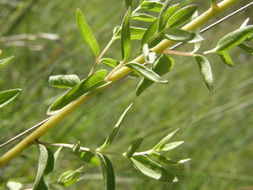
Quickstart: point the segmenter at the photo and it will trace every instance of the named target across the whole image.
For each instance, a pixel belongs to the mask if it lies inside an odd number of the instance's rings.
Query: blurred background
[[[132,168],[127,160],[121,157],[110,157],[114,164],[117,182],[116,187],[121,190],[136,189],[210,190],[215,189],[253,189],[253,166],[252,162],[253,152],[253,71],[252,56],[235,47],[230,53],[236,65],[232,69],[222,63],[218,56],[214,55],[208,56],[213,68],[215,79],[214,91],[210,93],[201,78],[197,65],[193,59],[181,57],[175,57],[176,63],[174,69],[164,77],[170,81],[169,85],[161,85],[157,84],[145,91],[139,98],[135,98],[135,88],[139,80],[130,78],[122,80],[75,111],[41,139],[47,142],[55,142],[76,143],[81,140],[81,145],[88,147],[97,147],[104,141],[123,110],[134,100],[134,104],[110,150],[123,153],[134,138],[141,137],[145,138],[140,150],[146,150],[168,133],[180,127],[179,133],[172,139],[175,141],[184,140],[185,144],[176,149],[170,156],[176,159],[191,158],[192,160],[178,169],[179,183],[170,184],[150,179],[140,174]],[[93,55],[82,39],[75,24],[75,11],[79,7],[84,13],[101,46],[104,47],[110,38],[114,27],[120,24],[125,11],[124,0],[74,0],[70,1],[54,0],[0,0],[0,49],[4,50],[0,58],[16,55],[13,62],[0,70],[0,89],[23,88],[22,94],[17,100],[0,110],[0,142],[3,142],[47,117],[46,110],[53,101],[62,94],[63,90],[54,88],[48,85],[48,79],[50,75],[63,74],[76,74],[82,78],[86,77],[94,61]],[[35,145],[26,150],[6,167],[0,169],[0,189],[7,189],[6,182],[12,180],[21,182],[29,186],[33,183],[37,169],[38,151]],[[253,8],[250,8],[202,35],[207,38],[201,49],[203,51],[215,46],[218,39],[228,32],[238,28],[247,17],[252,17]],[[105,189],[103,183],[100,169],[85,164],[85,173],[81,181],[66,189]],[[84,164],[67,149],[64,149],[60,155],[53,177],[56,181],[60,174],[70,169],[76,169]],[[120,43],[116,42],[105,57],[120,58]],[[186,0],[182,3],[195,3],[200,6],[199,13],[203,12],[209,5],[209,1],[193,0]],[[217,19],[252,1],[244,0],[217,18]],[[133,51],[133,58],[140,47],[136,44]],[[0,150],[1,155],[9,149],[12,145]],[[181,47],[182,51],[189,47]],[[54,189],[62,189],[59,185]]]

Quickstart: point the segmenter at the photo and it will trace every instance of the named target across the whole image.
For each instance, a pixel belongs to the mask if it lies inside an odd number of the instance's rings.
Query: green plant
[[[179,30],[179,28],[196,10],[196,6],[188,6],[177,11],[178,5],[169,6],[170,1],[166,1],[164,5],[160,2],[152,1],[142,1],[138,8],[131,12],[129,8],[123,20],[122,27],[117,27],[114,31],[112,39],[101,54],[98,45],[83,17],[82,13],[78,9],[77,14],[77,22],[84,39],[92,49],[96,57],[96,61],[90,73],[90,76],[85,79],[80,81],[72,76],[64,76],[64,80],[55,76],[49,82],[55,86],[68,87],[72,87],[66,94],[55,101],[49,109],[48,113],[53,116],[38,129],[8,153],[0,159],[2,164],[14,157],[30,144],[34,142],[68,114],[79,105],[93,95],[99,92],[133,71],[132,77],[144,77],[138,87],[137,92],[139,96],[148,86],[150,86],[153,82],[164,83],[168,82],[160,76],[173,69],[173,61],[169,54],[181,55],[194,57],[199,65],[202,76],[210,91],[213,85],[213,79],[210,65],[207,59],[201,55],[196,53],[197,47],[193,52],[179,52],[165,49],[174,42],[192,42],[198,47],[202,39],[197,33],[185,31],[194,29],[211,18],[215,16],[224,9],[236,1],[224,1],[218,6],[214,1],[211,9],[188,24]],[[223,59],[227,63],[232,63],[225,52],[232,47],[239,45],[246,40],[251,40],[252,26],[243,26],[243,29],[235,32],[229,35],[235,36],[232,41],[226,40],[227,36],[220,41],[221,47],[215,48],[216,52],[223,55]],[[135,167],[143,169],[143,173],[157,179],[157,175],[151,176],[145,165],[157,170],[161,173],[166,173],[160,165],[151,161],[149,157],[150,151],[145,151],[144,157],[141,153],[137,159],[130,158]],[[105,174],[105,178],[109,187],[114,186],[112,170],[111,164],[107,156],[103,155],[96,150],[91,151],[81,146],[80,149],[97,155],[103,168]],[[110,58],[102,58],[104,54],[113,42],[121,37],[122,49],[122,61],[118,61]],[[131,43],[131,39],[141,39],[141,47],[143,54],[133,61],[129,61]],[[148,29],[130,27],[130,17],[137,20],[152,21],[152,23]],[[113,67],[113,70],[107,75],[105,70],[94,71],[99,63],[104,63]],[[143,9],[160,12],[157,19],[153,16],[138,12]],[[41,155],[50,155],[49,150],[42,146],[43,142],[37,141],[40,145]],[[48,144],[44,143],[44,145],[67,146],[73,148],[73,145],[55,144]],[[156,156],[162,160],[167,159],[156,154],[151,156]],[[118,130],[117,126],[111,136],[115,137],[114,133]],[[133,143],[132,147],[138,146],[140,139],[137,144]],[[46,170],[46,163],[42,172]],[[129,152],[125,154],[131,157]],[[73,172],[80,173],[80,170]],[[128,5],[133,4],[128,1]],[[141,65],[145,61],[145,66]],[[170,181],[175,178],[169,178]],[[170,40],[162,40],[165,38]]]

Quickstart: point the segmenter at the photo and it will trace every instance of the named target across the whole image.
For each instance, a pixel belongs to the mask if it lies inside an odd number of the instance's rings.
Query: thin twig
[[[12,138],[0,145],[0,148],[2,148],[10,144],[20,138],[27,134],[28,134],[39,127],[51,118],[50,116],[49,118],[47,118],[39,123],[35,125],[24,131]]]
[[[252,2],[248,4],[233,12],[219,20],[211,24],[205,28],[200,31],[200,33],[203,33],[209,30],[222,22],[241,12],[246,9],[253,5],[253,2]],[[184,44],[184,42],[179,42],[181,43],[178,43],[170,48],[170,50],[172,50],[177,48]]]

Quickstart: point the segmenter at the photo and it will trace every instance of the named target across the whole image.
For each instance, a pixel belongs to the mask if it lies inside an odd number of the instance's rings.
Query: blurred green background
[[[139,80],[133,79],[125,79],[119,82],[78,109],[41,139],[47,142],[58,142],[75,143],[80,140],[83,146],[96,147],[102,143],[107,136],[123,110],[128,106],[131,101],[135,103],[127,117],[115,141],[110,149],[116,152],[124,152],[131,140],[140,137],[146,138],[140,150],[151,146],[168,133],[177,128],[181,129],[173,140],[184,140],[185,144],[176,149],[171,155],[172,158],[189,158],[193,159],[178,170],[179,182],[174,184],[169,184],[153,180],[141,175],[132,168],[126,159],[112,156],[116,174],[117,189],[155,189],[192,190],[199,189],[203,190],[224,189],[253,189],[253,166],[252,162],[253,152],[253,70],[252,57],[237,48],[230,52],[236,65],[233,69],[228,67],[221,62],[218,56],[208,56],[213,67],[215,78],[215,87],[212,93],[207,90],[201,78],[195,61],[188,58],[176,57],[175,68],[164,77],[170,81],[169,85],[156,85],[146,91],[139,98],[135,98],[134,91]],[[0,48],[4,52],[1,56],[15,55],[14,61],[0,71],[0,89],[23,88],[22,94],[17,100],[0,110],[0,142],[3,142],[47,117],[46,110],[56,97],[60,96],[63,91],[49,86],[47,82],[49,76],[57,74],[76,74],[83,78],[87,75],[94,60],[92,53],[84,43],[77,29],[75,22],[75,10],[81,7],[102,48],[110,39],[114,25],[119,25],[124,14],[125,8],[123,0],[74,0],[70,1],[54,0],[49,1],[35,0],[0,0]],[[35,178],[37,167],[38,151],[35,145],[25,151],[8,165],[0,170],[0,189],[7,189],[6,182],[10,180],[20,181],[30,187]],[[252,14],[252,8],[237,15],[204,34],[206,41],[203,46],[202,51],[215,46],[218,39],[226,33],[239,27],[244,20]],[[104,189],[100,169],[85,165],[85,173],[82,180],[72,187],[66,189]],[[56,181],[62,172],[80,167],[84,164],[68,150],[64,149],[61,154],[53,176]],[[117,41],[108,53],[108,57],[120,58],[120,45]],[[208,7],[210,1],[191,1],[200,5],[200,13]],[[249,1],[244,0],[239,4],[231,8],[227,13],[237,9]],[[43,37],[42,33],[50,33],[52,37],[59,37],[58,41]],[[0,150],[1,155],[7,151],[11,146]],[[62,189],[59,185],[52,189]],[[136,44],[135,51],[140,48]]]

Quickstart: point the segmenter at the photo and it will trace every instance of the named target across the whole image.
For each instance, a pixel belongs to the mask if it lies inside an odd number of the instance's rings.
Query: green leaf
[[[126,152],[127,153],[123,155],[125,155],[129,158],[132,157],[132,156],[137,150],[139,148],[143,141],[143,138],[139,138],[135,140],[131,142],[131,143]]]
[[[121,35],[121,46],[122,58],[123,62],[127,60],[129,58],[131,51],[131,39],[130,24],[131,8],[129,8],[125,15],[124,19],[123,19]]]
[[[107,188],[107,190],[115,190],[115,178],[113,166],[109,158],[106,156],[100,153],[97,153],[98,156],[100,160],[102,168],[103,176],[105,184]]]
[[[252,48],[245,43],[243,43],[237,46],[246,52],[252,55],[253,55],[253,48]]]
[[[125,4],[127,9],[130,7],[131,9],[133,7],[133,3],[132,0],[125,0]]]
[[[143,36],[147,29],[138,27],[131,26],[130,29],[131,36],[131,40],[140,40],[144,37]],[[120,39],[121,37],[121,29],[118,30],[120,31],[116,31],[115,37],[116,39]]]
[[[103,150],[109,147],[113,141],[121,126],[123,121],[125,118],[128,112],[132,106],[132,102],[125,110],[120,117],[113,129],[109,136],[105,141],[102,146],[99,147],[98,150]]]
[[[12,90],[8,90],[2,91],[0,93],[0,108],[4,107],[6,105],[18,97],[19,94],[21,93],[22,89],[10,89]]]
[[[104,64],[112,68],[115,68],[119,63],[117,60],[109,58],[104,58],[100,60],[100,63]]]
[[[155,20],[148,28],[144,34],[142,40],[142,46],[144,46],[144,44],[148,44],[149,43],[155,38],[158,27],[158,20]]]
[[[8,181],[7,184],[8,189],[11,190],[21,190],[23,186],[21,183],[13,181]]]
[[[45,180],[45,176],[52,172],[54,167],[54,156],[52,152],[48,148],[43,145],[39,144],[39,152],[40,152],[38,169],[35,181],[33,186],[33,190],[47,190],[48,188],[47,183]]]
[[[49,84],[52,86],[60,88],[71,88],[73,87],[80,82],[80,80],[78,76],[73,74],[69,75],[54,75],[49,77]]]
[[[104,79],[106,75],[106,70],[99,70],[92,75],[84,79],[68,91],[62,96],[57,99],[49,108],[47,113],[50,115],[54,114],[58,112],[70,103],[79,98],[83,95],[89,92],[93,91],[106,84],[107,82],[104,81]]]
[[[160,14],[159,15],[159,24],[158,31],[160,31],[166,27],[168,19],[177,11],[180,5],[179,4],[175,4],[170,7],[167,6],[170,5],[171,0],[167,0]]]
[[[210,91],[213,89],[213,85],[214,77],[213,79],[212,69],[209,62],[207,58],[201,55],[195,55],[194,57],[198,64],[202,77],[207,87]]]
[[[156,20],[157,18],[155,16],[144,13],[133,13],[131,17],[133,20],[137,20],[147,22],[152,22]]]
[[[165,169],[163,167],[152,160],[147,156],[143,155],[137,155],[139,156],[135,156],[131,157],[132,164],[133,164],[136,169],[146,176],[147,176],[154,179],[167,182],[174,182],[176,177]]]
[[[76,22],[79,30],[84,40],[87,44],[92,50],[96,58],[99,56],[100,52],[100,48],[97,41],[94,36],[92,31],[89,26],[81,10],[79,9],[77,9],[76,14]]]
[[[63,173],[59,178],[57,182],[62,185],[66,187],[68,187],[74,184],[80,180],[82,172],[83,167],[82,167],[75,170],[70,170]]]
[[[11,57],[3,59],[0,60],[0,68],[8,64],[14,57],[15,56],[11,56]]]
[[[168,81],[162,78],[157,74],[153,71],[142,65],[137,63],[129,63],[125,65],[130,68],[134,71],[141,75],[147,79],[148,79],[154,82],[163,83],[163,84],[168,83]]]
[[[83,161],[86,163],[95,165],[96,166],[100,165],[100,161],[99,160],[93,152],[84,150],[81,150],[80,145],[80,143],[78,143],[74,145],[72,149],[75,154],[76,155]]]
[[[163,3],[162,3],[158,1],[154,1],[150,0],[152,1],[144,1],[140,6],[140,8],[146,10],[156,12],[160,12],[163,6]]]
[[[166,136],[153,147],[152,150],[157,151],[161,150],[168,142],[176,133],[179,129],[176,129],[176,130],[170,133]]]
[[[170,57],[167,55],[161,55],[161,57],[157,60],[152,69],[154,72],[161,76],[169,72],[174,66],[174,60]],[[140,82],[137,87],[136,95],[138,96],[146,89],[151,86],[154,82],[145,78],[143,78]]]
[[[232,49],[232,48],[237,46],[247,39],[249,35],[253,33],[253,25],[250,25],[243,28],[240,28],[226,35],[222,38],[221,39],[213,50],[207,51],[210,52],[221,52],[226,51]]]
[[[177,11],[168,19],[167,23],[167,27],[171,28],[178,27],[179,27],[184,24],[187,20],[191,18],[191,17],[197,9],[197,6],[195,5],[191,5],[187,6]]]
[[[172,150],[176,148],[185,142],[183,141],[179,141],[177,142],[173,142],[165,144],[161,150],[159,151],[167,151]]]
[[[168,29],[167,31],[166,29],[165,38],[166,38],[173,41],[180,42],[187,42],[194,39],[196,35],[196,34],[192,32],[179,29]]]
[[[155,52],[150,52],[149,49],[148,44],[144,44],[143,48],[143,52],[145,59],[145,63],[148,64],[154,64],[155,61],[157,57]]]
[[[156,159],[160,163],[168,165],[178,165],[178,162],[172,160],[168,158],[167,158],[159,153],[155,152],[154,151],[151,155],[152,157]]]
[[[222,61],[229,66],[234,66],[234,64],[228,52],[226,51],[222,51],[217,53],[219,54],[219,55]]]

